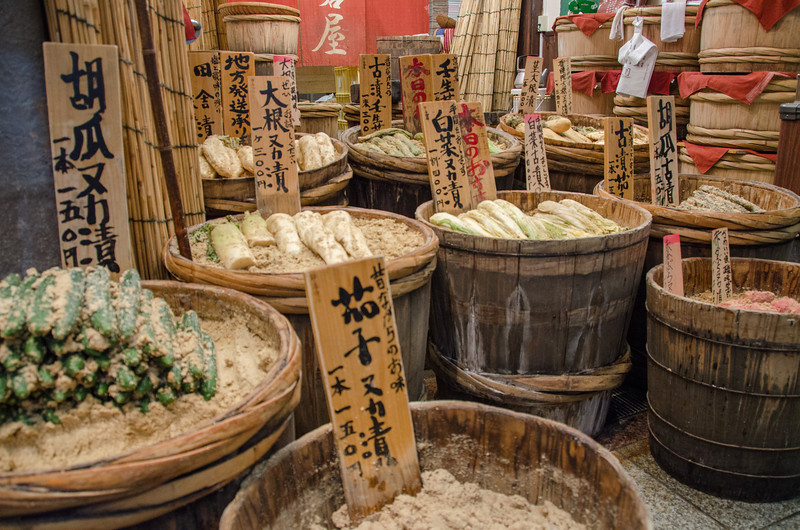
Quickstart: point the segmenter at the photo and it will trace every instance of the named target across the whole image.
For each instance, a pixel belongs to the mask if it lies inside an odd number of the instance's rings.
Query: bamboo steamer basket
[[[328,412],[318,366],[316,349],[305,291],[305,278],[303,273],[270,274],[228,270],[200,265],[179,255],[176,241],[173,237],[164,249],[164,259],[167,270],[176,277],[185,281],[224,286],[242,291],[267,302],[287,317],[301,340],[303,365],[302,374],[304,391],[295,414],[296,434],[303,434],[329,421]],[[376,219],[393,219],[422,234],[424,239],[422,245],[410,253],[386,262],[386,269],[390,279],[396,321],[410,399],[423,399],[426,394],[423,371],[426,351],[426,341],[430,295],[430,279],[436,264],[438,240],[430,228],[419,222],[390,212],[352,208],[346,210],[355,218]],[[341,208],[331,207],[311,207],[312,210],[324,213]]]
[[[298,41],[300,30],[300,16],[257,14],[255,15],[228,15],[223,18],[225,28],[228,50],[243,51],[264,54],[290,55],[297,56],[298,52]]]
[[[797,315],[730,309],[694,300],[689,297],[711,289],[711,260],[707,258],[683,259],[682,267],[686,297],[672,295],[663,289],[663,266],[654,267],[647,275],[649,414],[650,447],[654,458],[670,474],[693,487],[724,497],[747,501],[770,502],[800,495],[800,379],[800,328],[797,324]],[[785,262],[753,259],[732,259],[731,268],[734,290],[755,289],[771,291],[780,296],[797,296],[800,291],[800,265]]]
[[[391,211],[412,218],[416,209],[420,204],[431,199],[431,190],[426,157],[399,157],[370,152],[361,151],[354,147],[361,132],[358,126],[345,130],[341,139],[349,146],[349,158],[355,175],[351,188],[351,200],[355,206]],[[486,132],[493,141],[501,141],[508,146],[503,152],[490,155],[498,188],[510,187],[514,173],[520,161],[522,150],[521,142],[509,134],[497,129],[489,127]],[[402,122],[393,122],[393,126],[403,128]]]
[[[324,132],[333,139],[338,138],[338,120],[342,105],[335,103],[306,103],[300,102],[299,106],[301,121],[300,125],[295,127],[295,132],[311,133]]]
[[[460,481],[476,483],[479,487],[510,495],[516,493],[534,504],[548,500],[572,515],[575,520],[593,528],[653,529],[650,517],[634,483],[614,456],[590,438],[564,425],[536,417],[478,404],[454,401],[438,401],[429,403],[411,403],[411,411],[421,471],[446,469]],[[331,514],[345,503],[333,432],[329,424],[288,446],[253,471],[234,500],[225,510],[220,525],[221,530],[249,529],[257,526],[267,528],[308,527],[315,522],[329,528]]]
[[[698,144],[745,149],[752,149],[764,152],[776,152],[780,128],[779,107],[782,103],[794,102],[798,82],[793,79],[773,79],[767,86],[764,92],[749,105],[729,96],[710,89],[704,89],[689,96],[690,104],[690,119],[687,129],[687,141]]]
[[[586,70],[617,70],[621,67],[617,57],[620,47],[620,41],[609,39],[612,20],[605,22],[590,36],[585,35],[576,24],[566,18],[557,18],[554,28],[556,36],[558,57],[570,57],[573,71]]]
[[[772,184],[774,180],[776,163],[769,159],[752,154],[745,150],[729,149],[727,153],[721,157],[719,161],[706,172],[707,175],[734,179],[760,182]],[[700,172],[685,147],[679,147],[679,172],[683,174],[699,174]]]
[[[624,26],[625,42],[629,41],[634,35],[633,21],[638,17],[642,17],[644,22],[642,29],[642,35],[658,46],[658,54],[654,70],[671,72],[694,71],[699,71],[698,55],[700,48],[700,29],[695,29],[695,24],[698,6],[687,6],[685,18],[685,35],[675,42],[663,42],[660,37],[662,7],[660,6],[653,7],[644,7],[630,8],[625,11],[623,21]]]
[[[275,334],[279,341],[279,355],[262,380],[249,395],[222,416],[198,425],[195,430],[115,457],[67,468],[27,472],[0,473],[0,525],[45,528],[101,528],[125,526],[152,519],[209,494],[227,484],[265,455],[291,421],[291,415],[300,397],[300,344],[288,321],[266,303],[230,289],[169,281],[143,281],[142,285],[165,299],[176,313],[194,309],[202,319],[220,319],[236,312],[248,319],[254,332],[262,335]]]
[[[765,71],[800,72],[800,47],[797,42],[797,36],[800,32],[800,9],[795,8],[775,24],[770,31],[765,31],[756,17],[749,10],[730,0],[710,0],[704,8],[702,25],[705,30],[701,31],[699,56],[700,71],[706,73],[719,73]]]
[[[593,436],[604,423],[612,390],[620,385],[630,367],[625,336],[644,260],[652,216],[644,208],[603,198],[575,193],[506,191],[497,195],[530,212],[543,200],[575,199],[631,230],[610,235],[567,240],[539,241],[477,237],[443,229],[427,221],[434,212],[431,200],[416,210],[416,218],[430,226],[439,238],[438,266],[432,282],[431,336],[431,360],[439,379],[452,388],[480,400],[560,421]]]

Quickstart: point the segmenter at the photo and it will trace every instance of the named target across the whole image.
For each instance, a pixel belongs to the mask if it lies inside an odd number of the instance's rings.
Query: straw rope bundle
[[[143,278],[156,279],[167,277],[161,258],[161,249],[174,231],[163,172],[157,148],[158,143],[149,98],[134,3],[130,0],[123,2],[99,2],[95,0],[46,0],[46,6],[51,39],[62,42],[118,45],[120,58],[119,62],[129,218],[136,266]],[[194,128],[194,115],[182,13],[180,3],[167,0],[150,0],[151,23],[160,67],[160,75],[170,137],[186,220],[189,225],[204,221],[205,216],[201,183],[197,169],[198,157]]]
[[[458,56],[459,75],[463,99],[481,102],[484,111],[507,109],[510,105],[510,93],[515,73],[515,58],[517,46],[521,0],[512,0],[509,4],[496,0],[468,0],[461,3],[452,51]]]

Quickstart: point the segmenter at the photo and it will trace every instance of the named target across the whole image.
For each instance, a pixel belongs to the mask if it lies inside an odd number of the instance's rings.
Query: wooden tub
[[[711,260],[707,258],[683,259],[684,298],[669,294],[663,288],[663,266],[654,267],[647,273],[649,414],[650,447],[656,461],[668,472],[683,482],[716,495],[741,500],[767,502],[790,498],[800,494],[800,328],[798,315],[729,309],[693,300],[689,297],[711,289]],[[751,259],[733,259],[731,264],[734,290],[759,289],[797,298],[800,293],[800,265],[783,262]]]
[[[573,71],[591,70],[620,70],[620,64],[617,60],[621,42],[609,39],[612,24],[612,20],[606,21],[589,36],[583,33],[574,22],[564,16],[555,20],[554,29],[556,35],[557,51],[557,57],[571,57],[571,67]]]
[[[338,122],[342,105],[335,103],[314,103],[302,102],[298,104],[300,112],[301,120],[301,124],[295,128],[297,132],[311,133],[324,132],[334,140],[338,139]]]
[[[453,401],[438,401],[427,403],[411,403],[411,410],[421,471],[446,469],[460,481],[476,483],[479,487],[507,494],[518,494],[534,504],[547,500],[571,514],[576,521],[598,529],[652,529],[650,517],[634,483],[613,455],[584,434],[563,425],[540,418],[483,405]],[[332,528],[330,517],[345,501],[331,426],[326,425],[288,446],[253,471],[234,500],[225,510],[220,525],[221,530],[234,530],[256,528],[308,528],[315,520],[325,528]]]
[[[555,241],[513,240],[477,237],[443,229],[427,221],[434,212],[432,201],[419,206],[415,217],[432,228],[440,240],[437,269],[432,282],[431,305],[431,359],[439,378],[449,386],[476,398],[561,421],[592,435],[604,424],[611,390],[620,385],[630,366],[625,335],[642,269],[652,216],[642,208],[598,197],[562,192],[536,193],[514,191],[497,194],[526,211],[532,211],[540,201],[570,198],[631,229],[614,235]]]
[[[223,18],[228,49],[263,54],[290,55],[297,56],[301,20],[299,16],[272,14],[250,14],[246,15],[228,15]]]

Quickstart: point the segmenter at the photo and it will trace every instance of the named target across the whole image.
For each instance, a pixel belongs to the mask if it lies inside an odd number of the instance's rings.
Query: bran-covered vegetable
[[[402,128],[390,127],[357,138],[358,142],[353,146],[357,149],[364,151],[399,157],[426,157],[426,150],[422,133],[414,135]],[[506,150],[506,146],[498,137],[495,142],[488,138],[489,151],[492,155]]]

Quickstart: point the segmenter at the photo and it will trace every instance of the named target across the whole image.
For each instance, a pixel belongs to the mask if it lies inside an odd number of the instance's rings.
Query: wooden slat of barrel
[[[621,41],[609,39],[612,21],[605,22],[590,36],[585,35],[574,23],[567,19],[558,19],[555,24],[555,32],[557,44],[557,57],[570,57],[573,71],[586,70],[620,70],[620,65],[617,59]]]
[[[698,9],[696,6],[686,6],[685,31],[684,36],[673,42],[662,42],[661,37],[661,6],[631,8],[625,11],[625,16],[623,20],[625,36],[625,42],[630,41],[634,34],[632,23],[637,16],[641,16],[644,21],[641,35],[654,43],[658,49],[658,54],[654,71],[682,72],[683,71],[699,71],[698,53],[700,49],[700,29],[695,27],[695,21]]]

